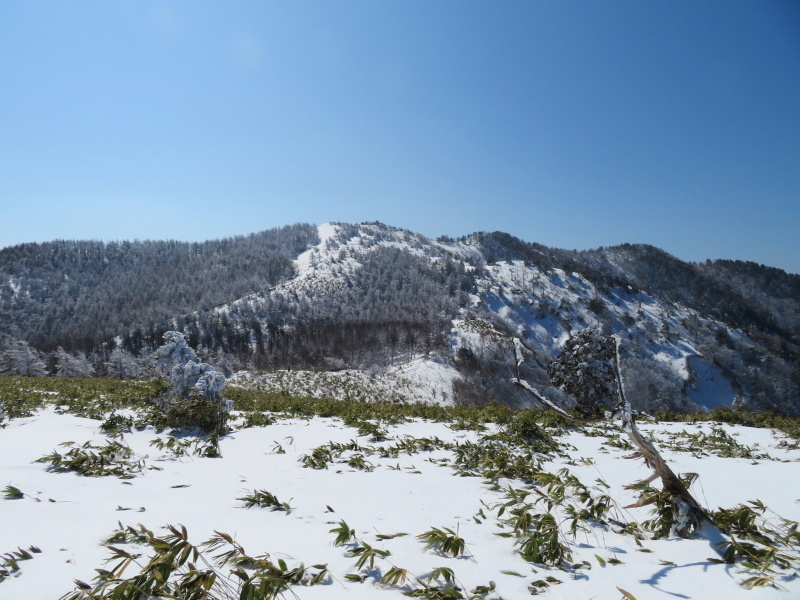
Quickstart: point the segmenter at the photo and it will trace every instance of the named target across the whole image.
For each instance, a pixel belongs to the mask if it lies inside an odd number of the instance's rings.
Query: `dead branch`
[[[671,494],[676,500],[673,510],[676,518],[676,532],[683,537],[688,537],[693,531],[697,530],[704,521],[713,523],[711,516],[693,497],[689,491],[658,452],[652,442],[645,437],[636,426],[635,417],[630,404],[624,393],[623,379],[621,373],[619,363],[619,340],[618,336],[613,336],[615,346],[614,359],[614,368],[618,394],[618,401],[616,413],[621,416],[622,427],[633,444],[638,448],[646,465],[654,471],[654,475],[661,479],[663,489]]]

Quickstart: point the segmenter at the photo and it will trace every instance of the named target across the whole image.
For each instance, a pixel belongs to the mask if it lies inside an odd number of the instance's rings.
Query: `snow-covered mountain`
[[[374,222],[355,225],[337,223],[299,229],[281,257],[295,256],[284,275],[258,279],[257,248],[251,247],[248,275],[259,282],[251,292],[207,309],[199,302],[196,309],[122,323],[115,341],[99,349],[106,353],[116,344],[136,354],[146,354],[159,344],[162,331],[180,328],[211,361],[276,369],[357,370],[372,377],[403,368],[428,375],[439,382],[434,401],[481,402],[489,398],[513,405],[527,405],[531,400],[510,383],[513,367],[512,339],[519,338],[527,351],[522,375],[561,403],[570,401],[549,384],[547,367],[573,332],[591,327],[622,339],[622,364],[630,397],[641,408],[686,410],[736,404],[800,414],[800,276],[750,263],[723,261],[689,264],[649,246],[627,245],[581,252],[552,249],[498,233],[434,239]],[[37,273],[17,270],[0,290],[4,311],[14,320],[14,300],[29,292]],[[39,291],[39,303],[57,305],[62,297]],[[220,268],[228,280],[239,267],[230,259]],[[202,285],[214,287],[213,269],[208,270]],[[23,324],[14,331],[16,337],[32,338]],[[0,273],[10,273],[15,265],[0,260]],[[43,318],[36,327],[57,327],[54,319]],[[214,246],[208,261],[226,251],[224,246]]]
[[[530,352],[527,376],[547,388],[546,364],[561,351],[571,332],[589,327],[622,337],[626,378],[632,396],[641,407],[685,409],[747,403],[766,399],[753,367],[762,368],[768,349],[739,328],[689,306],[633,287],[633,277],[621,278],[633,248],[609,250],[600,270],[587,268],[586,263],[570,265],[579,270],[565,270],[569,260],[557,267],[553,255],[531,246],[525,256],[490,236],[471,236],[458,240],[435,240],[380,224],[344,225],[326,224],[319,228],[320,242],[302,253],[295,261],[297,275],[264,294],[254,294],[214,309],[251,334],[255,329],[246,320],[255,316],[261,321],[262,341],[251,335],[253,350],[269,345],[274,316],[297,315],[296,321],[338,321],[344,326],[360,317],[347,311],[357,311],[364,298],[375,297],[375,304],[362,310],[364,314],[383,304],[395,310],[396,320],[407,324],[423,319],[431,327],[440,326],[437,310],[449,310],[444,346],[421,340],[412,327],[399,327],[394,340],[388,331],[381,342],[381,362],[390,365],[423,358],[458,371],[455,397],[464,400],[489,395],[506,402],[523,403],[528,400],[510,385],[511,339],[517,336]],[[368,367],[331,347],[325,357],[329,366]],[[373,271],[392,266],[385,257],[408,269],[383,280]],[[769,400],[779,405],[790,398],[773,398]],[[617,281],[606,281],[613,268]],[[313,325],[303,330],[312,336]],[[748,364],[747,356],[760,357]]]

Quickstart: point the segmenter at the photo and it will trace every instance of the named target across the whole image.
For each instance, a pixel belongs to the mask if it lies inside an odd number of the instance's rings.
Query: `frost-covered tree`
[[[114,378],[125,379],[135,378],[141,376],[141,369],[134,357],[131,354],[120,348],[115,348],[112,352],[108,361],[104,363],[107,375]]]
[[[188,345],[184,334],[174,331],[168,331],[163,336],[165,343],[154,352],[156,368],[163,373],[169,372],[170,388],[164,399],[164,406],[169,424],[177,427],[196,426],[217,432],[224,430],[227,412],[232,408],[232,401],[222,398],[222,391],[225,386],[225,376],[209,364],[198,361],[195,351]]]
[[[191,360],[185,363],[174,365],[170,371],[169,378],[171,395],[177,398],[185,398],[197,391],[201,391],[203,396],[205,396],[204,390],[197,387],[201,379],[208,373],[218,373],[211,365]]]
[[[203,398],[207,401],[217,401],[230,402],[223,400],[221,394],[226,384],[226,380],[224,374],[215,370],[207,370],[198,379],[194,387]]]
[[[0,353],[0,374],[9,375],[32,376],[44,376],[47,372],[46,365],[41,359],[37,350],[31,347],[25,342],[21,340],[13,340],[8,342]]]
[[[168,331],[163,334],[164,344],[154,351],[154,361],[157,371],[164,373],[169,373],[171,369],[175,366],[197,361],[197,356],[194,350],[188,346],[186,338],[184,334],[176,331]]]
[[[94,372],[94,368],[84,355],[75,356],[66,352],[60,345],[54,353],[56,372],[56,376],[65,377],[82,377],[91,376]]]

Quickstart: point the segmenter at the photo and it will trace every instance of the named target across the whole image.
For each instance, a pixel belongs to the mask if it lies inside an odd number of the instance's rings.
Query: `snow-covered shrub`
[[[174,330],[164,333],[165,344],[155,351],[155,368],[162,373],[169,373],[170,388],[163,399],[166,425],[174,428],[198,427],[205,431],[210,431],[219,433],[224,431],[228,413],[232,407],[232,402],[221,395],[226,383],[224,375],[209,364],[198,361],[195,351],[189,347],[183,334]]]
[[[168,331],[162,335],[165,343],[154,351],[156,368],[162,373],[168,373],[173,366],[197,361],[197,356],[193,349],[188,346],[185,336],[181,333],[176,331]]]
[[[201,393],[204,399],[208,401],[222,401],[221,393],[227,383],[225,377],[221,372],[214,370],[206,370],[198,379],[195,388]]]

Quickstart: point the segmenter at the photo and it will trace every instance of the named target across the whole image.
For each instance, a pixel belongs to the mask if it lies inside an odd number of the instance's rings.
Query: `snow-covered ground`
[[[695,376],[694,380],[688,388],[688,395],[693,402],[707,411],[720,406],[731,406],[738,394],[731,383],[724,375],[718,365],[703,360],[699,357],[689,357],[688,362]]]
[[[377,443],[335,418],[280,419],[271,425],[238,430],[220,440],[222,458],[175,457],[148,444],[153,438],[166,438],[149,428],[124,435],[124,441],[144,463],[144,472],[129,480],[48,472],[47,465],[33,462],[66,441],[106,443],[98,422],[46,409],[28,418],[14,419],[0,433],[0,471],[3,482],[26,493],[22,499],[0,500],[0,554],[33,546],[42,551],[19,563],[20,572],[0,583],[0,599],[53,600],[73,589],[75,579],[90,582],[111,551],[99,543],[120,527],[143,525],[159,534],[163,525],[185,525],[194,544],[205,541],[218,531],[230,534],[252,555],[266,554],[291,566],[326,564],[330,574],[320,586],[292,588],[284,597],[307,599],[401,598],[403,592],[419,586],[414,579],[395,587],[377,583],[395,565],[424,580],[437,567],[450,567],[466,593],[494,581],[494,590],[478,597],[514,599],[530,597],[532,581],[550,583],[540,591],[543,597],[557,599],[619,599],[624,591],[637,600],[780,598],[800,598],[800,579],[776,577],[783,589],[763,588],[747,591],[738,584],[746,577],[737,566],[708,561],[718,556],[710,538],[643,540],[639,546],[633,536],[615,533],[613,526],[593,524],[571,536],[564,507],[552,508],[572,556],[566,569],[531,564],[522,559],[513,536],[505,537],[512,529],[498,507],[507,501],[506,486],[535,493],[533,488],[518,480],[501,479],[495,487],[482,476],[459,476],[452,467],[455,453],[446,443],[483,443],[478,432],[417,419],[394,427],[382,424],[389,439]],[[642,427],[657,439],[674,471],[700,474],[691,490],[707,508],[727,507],[757,499],[785,518],[800,521],[800,451],[779,445],[783,437],[768,430],[706,424],[661,424]],[[573,432],[558,438],[562,445],[558,458],[543,463],[543,469],[555,474],[564,467],[597,494],[608,493],[616,504],[610,513],[623,522],[649,519],[649,508],[623,508],[636,502],[636,493],[623,487],[650,474],[640,461],[624,459],[631,452],[611,445],[607,437]],[[758,458],[723,458],[694,450],[681,452],[680,442],[698,433],[725,437],[721,431]],[[434,527],[452,529],[467,543],[464,556],[454,557],[437,554],[416,537]],[[305,468],[302,458],[326,443],[348,444],[353,439],[361,449],[345,451],[324,469]],[[378,561],[361,584],[344,576],[359,573],[351,550],[363,543],[391,553]],[[288,512],[246,507],[240,498],[256,490],[267,490],[292,507]],[[435,440],[430,448],[407,453],[373,452],[369,447],[385,449],[413,438]],[[354,531],[357,542],[335,547],[333,530],[342,520]],[[116,544],[134,553],[137,546]]]

